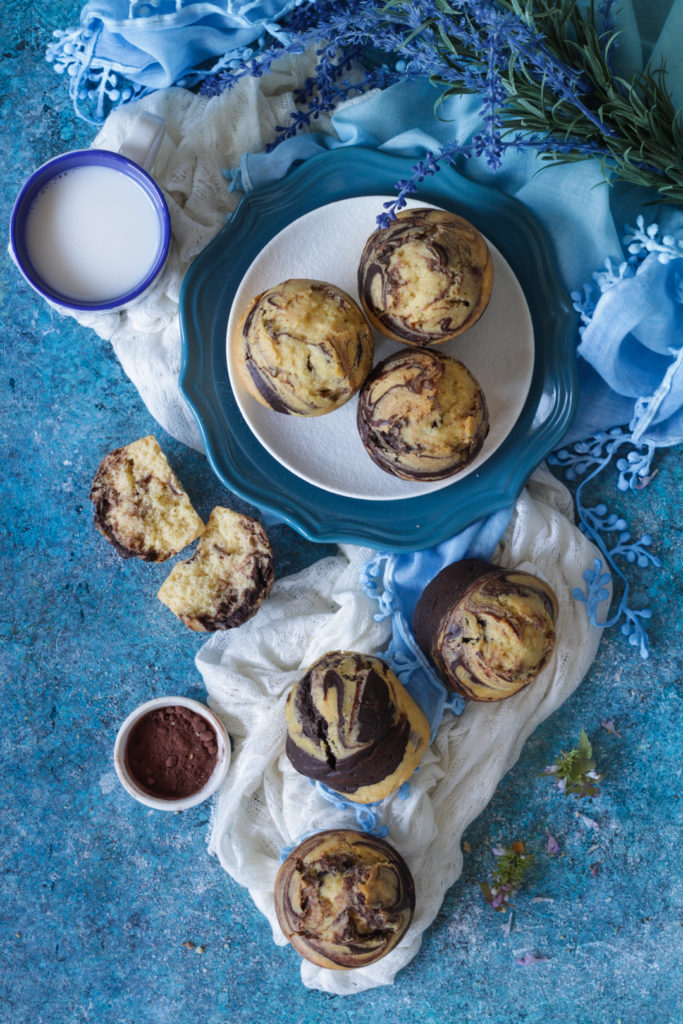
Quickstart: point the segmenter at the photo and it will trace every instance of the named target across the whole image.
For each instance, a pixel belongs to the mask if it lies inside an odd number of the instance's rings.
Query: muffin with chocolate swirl
[[[548,662],[554,647],[558,604],[552,588],[544,581],[529,572],[501,567],[476,559],[465,559],[444,568],[423,591],[414,613],[414,630],[418,644],[432,660],[447,684],[468,699],[479,701],[496,701],[512,696],[535,679]]]
[[[403,858],[389,843],[379,837],[352,830],[339,829],[325,831],[308,837],[293,850],[280,867],[275,884],[275,908],[279,924],[285,936],[301,956],[319,966],[339,970],[365,967],[384,957],[401,941],[411,922],[415,905],[415,890],[413,877]]]
[[[485,310],[490,298],[493,281],[493,265],[487,244],[480,232],[465,219],[447,211],[420,208],[404,210],[385,228],[377,229],[366,242],[358,270],[358,289],[363,307],[372,325],[388,337],[403,343],[418,346],[430,346],[449,341],[475,324]]]
[[[464,364],[447,354],[427,349],[407,348],[392,355],[375,366],[360,391],[357,409],[357,425],[361,439],[372,460],[383,470],[401,478],[410,480],[437,481],[461,471],[473,460],[481,448],[489,430],[488,410],[480,385]]]
[[[427,719],[387,664],[381,658],[350,651],[331,651],[315,662],[289,693],[285,711],[288,734],[286,744],[287,757],[298,772],[321,782],[355,802],[369,803],[381,800],[400,787],[413,773],[428,746],[430,734]]]
[[[345,403],[357,392],[372,366],[374,345],[371,329],[357,303],[344,291],[329,283],[306,279],[290,279],[269,289],[254,299],[240,319],[234,340],[237,372],[244,387],[258,402],[280,413],[302,416],[317,416],[333,411]]]
[[[104,457],[95,475],[90,494],[94,507],[94,525],[123,558],[135,557],[148,562],[162,562],[175,555],[195,540],[203,532],[204,524],[192,505],[186,492],[154,436],[149,435],[112,451]]]
[[[249,516],[218,506],[213,509],[195,552],[188,560],[176,564],[158,592],[158,598],[189,628],[199,633],[238,627],[254,615],[272,588],[274,580],[273,554],[269,538],[260,523]]]

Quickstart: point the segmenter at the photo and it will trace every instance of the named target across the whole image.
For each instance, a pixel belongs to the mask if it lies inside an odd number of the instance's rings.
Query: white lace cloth
[[[313,64],[311,54],[281,58],[276,71],[260,79],[246,78],[230,91],[210,98],[178,88],[164,89],[112,111],[92,146],[118,151],[141,109],[165,118],[167,132],[151,172],[164,191],[170,212],[173,236],[168,261],[160,277],[138,302],[114,312],[69,314],[110,342],[124,370],[138,390],[150,413],[172,437],[200,451],[202,447],[197,426],[178,389],[181,349],[178,304],[182,279],[191,262],[224,226],[228,214],[235,209],[243,194],[230,191],[222,171],[238,165],[243,152],[261,151],[274,137],[276,125],[287,125],[295,107],[292,90],[303,83]]]
[[[360,589],[360,572],[372,551],[345,545],[336,557],[324,559],[295,575],[278,582],[256,616],[238,630],[216,633],[196,656],[213,707],[221,714],[235,743],[228,779],[219,793],[211,826],[210,847],[231,876],[245,887],[270,922],[275,943],[285,944],[274,913],[273,892],[281,852],[311,832],[332,827],[358,827],[354,810],[332,807],[306,779],[294,771],[285,755],[284,703],[289,689],[315,659],[330,649],[353,649],[369,653],[379,653],[389,640],[389,620],[375,621],[377,603]],[[378,805],[380,823],[389,827],[387,839],[405,858],[415,878],[417,903],[413,922],[401,945],[373,966],[349,971],[326,970],[301,960],[301,976],[305,986],[344,995],[389,983],[419,950],[422,934],[436,916],[446,891],[462,870],[461,835],[469,823],[483,810],[532,731],[575,690],[594,658],[601,631],[590,625],[585,606],[570,596],[598,552],[573,524],[572,503],[568,490],[544,468],[537,470],[516,503],[512,518],[495,556],[496,563],[534,571],[550,582],[560,599],[556,646],[550,663],[534,683],[506,702],[469,705],[459,718],[447,711],[404,799],[396,793]]]

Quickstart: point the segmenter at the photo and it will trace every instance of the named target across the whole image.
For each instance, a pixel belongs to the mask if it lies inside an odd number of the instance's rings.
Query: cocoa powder
[[[133,726],[126,745],[125,756],[126,767],[134,782],[144,791],[153,796],[168,800],[191,796],[199,791],[209,779],[217,762],[218,746],[216,732],[210,723],[200,715],[185,706],[166,706],[149,711]]]

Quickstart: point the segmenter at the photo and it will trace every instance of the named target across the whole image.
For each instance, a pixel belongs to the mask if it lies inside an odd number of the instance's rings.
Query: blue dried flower
[[[201,90],[211,95],[233,85],[243,75],[261,76],[269,71],[275,58],[316,45],[318,59],[313,75],[296,94],[300,108],[287,125],[279,126],[273,146],[309,127],[324,113],[333,110],[338,103],[373,88],[383,88],[399,80],[427,77],[443,88],[445,97],[462,91],[480,94],[482,128],[468,147],[446,146],[415,167],[410,181],[397,183],[398,197],[377,220],[380,227],[386,226],[424,179],[457,156],[482,156],[491,168],[499,167],[506,150],[526,147],[563,157],[609,156],[609,151],[600,140],[614,132],[587,103],[593,88],[585,71],[560,60],[541,31],[519,11],[509,9],[496,0],[388,0],[380,6],[372,0],[347,0],[342,6],[330,0],[300,3],[285,19],[276,45],[250,54],[239,68],[231,64],[206,80]],[[510,100],[509,77],[513,70],[538,88],[541,105],[567,106],[567,122],[564,130],[506,134],[505,111]],[[604,0],[599,14],[605,50],[612,38],[613,8],[611,0]],[[593,138],[579,138],[570,128],[579,117],[595,131]],[[363,63],[362,73],[350,74],[354,61]],[[388,67],[387,54],[395,61]]]

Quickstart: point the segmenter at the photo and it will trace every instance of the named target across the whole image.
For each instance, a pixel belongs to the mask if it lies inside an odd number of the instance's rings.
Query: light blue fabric
[[[661,219],[664,229],[661,243],[651,225],[649,235],[641,218],[629,248],[634,261],[621,263],[619,270],[593,275],[602,293],[582,332],[578,353],[593,366],[608,386],[616,393],[634,399],[630,424],[634,442],[648,441],[660,446],[683,442],[683,210],[666,212]]]
[[[446,708],[458,715],[465,708],[464,700],[455,693],[447,694],[443,684],[415,641],[412,625],[415,608],[425,586],[444,567],[468,556],[490,560],[510,518],[512,508],[506,508],[471,525],[450,539],[431,549],[405,554],[391,554],[379,553],[366,564],[363,582],[365,591],[378,602],[377,619],[392,618],[392,636],[388,649],[383,655],[408,691],[427,717],[433,737]]]
[[[280,38],[284,36],[278,20],[303,0],[174,0],[90,0],[82,9],[79,26],[55,32],[55,42],[48,47],[46,56],[58,72],[68,73],[70,92],[77,114],[92,123],[101,123],[115,106],[151,91],[174,85],[193,86],[206,74],[222,67],[230,55],[236,56],[265,35]],[[207,61],[215,63],[204,68]]]

